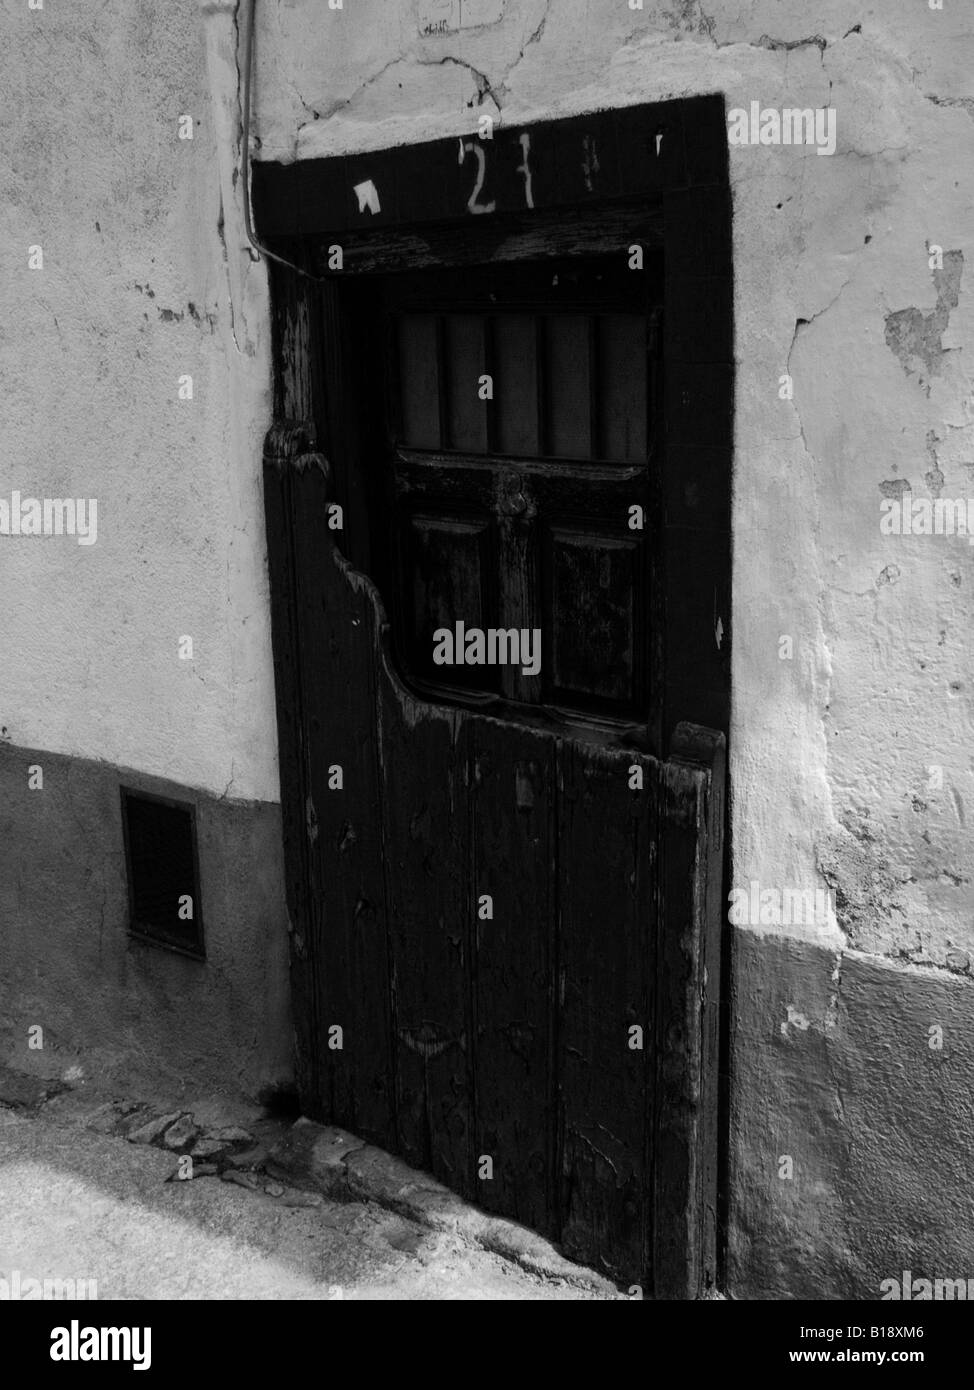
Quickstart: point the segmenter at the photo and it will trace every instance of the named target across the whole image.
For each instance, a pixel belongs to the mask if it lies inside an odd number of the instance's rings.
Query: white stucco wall
[[[214,124],[227,110],[221,79],[236,77],[231,47],[208,61],[204,19],[196,3],[66,5],[50,0],[37,12],[23,0],[4,0],[2,88],[5,123],[2,200],[3,316],[0,358],[6,398],[0,416],[0,495],[97,498],[98,541],[86,547],[67,537],[0,537],[3,655],[0,665],[0,737],[15,745],[58,751],[130,766],[233,797],[277,800],[276,745],[259,456],[269,412],[269,329],[264,268],[245,255],[237,206],[220,206],[230,190],[232,149],[225,144],[223,180]],[[177,400],[178,377],[193,375],[193,401]],[[194,117],[194,140],[178,139],[180,114]],[[27,270],[30,245],[43,247],[43,270]],[[178,659],[178,638],[193,636],[193,661]]]

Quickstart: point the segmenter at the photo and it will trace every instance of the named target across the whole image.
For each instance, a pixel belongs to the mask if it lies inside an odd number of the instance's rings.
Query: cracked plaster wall
[[[0,739],[15,746],[47,749],[130,766],[233,798],[279,799],[259,452],[269,408],[269,340],[265,271],[246,256],[232,169],[237,103],[231,17],[187,2],[66,6],[50,0],[42,11],[4,0],[2,95],[8,117],[2,153],[3,328],[0,355],[5,400],[0,415],[0,496],[83,497],[98,501],[98,542],[86,548],[67,538],[0,538],[4,654],[0,667]],[[28,245],[43,246],[44,270],[27,270]],[[194,400],[177,400],[178,377],[193,375]],[[194,140],[177,139],[182,113],[194,117]],[[193,637],[194,660],[177,659],[180,636]]]
[[[507,124],[716,89],[734,106],[834,106],[838,148],[830,158],[804,147],[732,147],[736,291],[737,407],[735,477],[733,796],[736,882],[835,889],[838,921],[823,926],[774,929],[967,972],[974,949],[974,893],[968,819],[974,795],[970,683],[974,553],[964,537],[880,535],[880,503],[891,483],[910,483],[916,496],[961,497],[974,490],[974,397],[966,344],[971,338],[971,194],[961,173],[974,155],[974,107],[969,94],[974,25],[961,6],[816,4],[813,23],[799,3],[652,3],[635,12],[622,0],[542,0],[506,6],[499,20],[431,37],[420,33],[430,4],[347,0],[343,10],[324,13],[308,0],[258,1],[256,137],[261,158],[291,160],[471,131],[483,110]],[[793,376],[794,400],[779,400],[778,378]],[[943,269],[928,267],[928,244],[943,247]],[[793,638],[794,659],[778,660],[782,635]]]
[[[465,28],[424,36],[417,0],[348,0],[335,12],[318,0],[258,0],[254,157],[293,160],[471,131],[483,110],[511,124],[716,89],[734,106],[833,106],[838,114],[836,155],[789,147],[733,148],[737,387],[731,776],[735,882],[835,888],[838,918],[826,927],[738,928],[749,973],[735,984],[731,1177],[732,1270],[740,1288],[761,1290],[758,1268],[785,1224],[798,1254],[841,1226],[831,1248],[843,1270],[870,1241],[850,1213],[866,1189],[885,1190],[868,1165],[855,1192],[838,1177],[855,1101],[889,1086],[913,1095],[920,1083],[882,1055],[875,1017],[844,1012],[842,971],[865,961],[896,985],[874,999],[920,997],[937,987],[961,1027],[974,945],[970,670],[974,550],[958,537],[881,537],[878,503],[910,486],[915,496],[966,496],[974,485],[970,169],[974,142],[972,23],[967,6],[819,0],[812,13],[796,0],[673,0],[632,11],[624,0],[527,0],[466,10]],[[4,489],[99,497],[99,543],[87,551],[51,540],[3,545],[7,661],[0,668],[0,738],[131,766],[233,797],[277,798],[275,731],[260,488],[260,443],[270,407],[265,274],[246,251],[236,166],[239,116],[233,3],[102,5],[96,13],[49,4],[42,16],[6,0],[4,96],[18,117],[3,150],[7,321],[24,330],[0,341],[6,391],[3,427]],[[802,1157],[807,1185],[784,1214],[770,1164],[784,1130]],[[777,1077],[772,1120],[749,1099]],[[44,243],[44,274],[26,273],[26,245]],[[196,401],[176,402],[175,378],[193,371]],[[197,118],[193,144],[174,140],[181,111]],[[194,634],[195,662],[173,660],[176,637]],[[962,1198],[955,1180],[940,1219],[956,1223]],[[928,244],[944,248],[943,271],[928,268]],[[794,376],[794,400],[778,399],[781,373]],[[778,661],[780,636],[794,638],[794,661]],[[942,1123],[920,1105],[918,1136]],[[839,1064],[848,1066],[844,1109],[836,1089]],[[919,1137],[913,1159],[938,1171]],[[892,1120],[866,1115],[873,1140]],[[871,1045],[876,1066],[852,1064]],[[927,1257],[951,1255],[938,1236]]]
[[[620,0],[523,0],[492,23],[425,37],[419,5],[353,0],[328,15],[307,0],[260,1],[257,35],[257,155],[288,161],[472,131],[484,110],[506,125],[701,92],[722,91],[729,107],[834,107],[838,131],[834,156],[799,147],[732,147],[736,344],[732,774],[733,882],[835,890],[836,917],[821,925],[737,927],[731,996],[728,1288],[740,1296],[876,1297],[880,1280],[906,1267],[959,1274],[974,1241],[964,1156],[968,1150],[974,900],[971,852],[971,658],[974,552],[962,536],[881,536],[880,501],[910,485],[916,496],[965,497],[974,487],[970,186],[964,174],[974,156],[974,23],[963,5],[817,3],[647,3],[640,13]],[[929,1049],[927,1028],[942,1021],[945,1050]],[[780,1155],[794,1158],[794,1178],[779,1180]],[[778,397],[783,373],[794,378],[793,400]],[[780,637],[793,639],[793,660],[779,660]],[[931,245],[944,249],[943,269],[927,264]]]

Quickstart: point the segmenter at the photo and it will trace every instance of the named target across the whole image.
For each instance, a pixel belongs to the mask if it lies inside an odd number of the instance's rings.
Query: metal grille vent
[[[204,956],[194,807],[189,805],[123,789],[122,801],[130,911],[130,931],[138,937],[200,957]]]

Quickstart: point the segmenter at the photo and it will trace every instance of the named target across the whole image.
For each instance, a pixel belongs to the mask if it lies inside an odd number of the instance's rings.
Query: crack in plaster
[[[541,40],[549,16],[552,0],[548,0],[544,13],[535,28],[529,35],[516,56],[506,69],[500,82],[494,84],[486,73],[464,58],[449,54],[437,59],[426,59],[412,55],[397,54],[357,86],[354,92],[321,111],[310,104],[295,87],[296,94],[305,110],[311,113],[315,120],[328,120],[354,103],[390,69],[402,64],[426,67],[444,66],[450,64],[466,69],[474,78],[477,89],[477,105],[481,106],[488,97],[500,115],[507,95],[508,80],[530,47]],[[294,144],[294,159],[298,158],[301,135],[308,123],[299,127]]]
[[[401,54],[397,54],[359,84],[350,96],[338,100],[322,110],[318,110],[307,101],[293,83],[291,83],[303,107],[312,114],[315,120],[327,120],[346,108],[390,69],[398,64],[410,61]],[[298,140],[295,141],[294,158],[298,158]],[[306,126],[301,126],[298,132],[298,136]]]
[[[786,40],[776,39],[764,33],[756,42],[752,42],[750,46],[761,47],[773,51],[790,51],[808,46],[817,46],[824,64],[824,52],[827,46],[827,41],[822,35],[816,35],[794,40]]]
[[[834,1031],[837,1025],[841,993],[841,976],[843,957],[843,950],[837,950],[835,957],[834,968],[831,977],[831,982],[835,987],[828,998],[824,1020],[824,1029],[826,1036]]]
[[[514,71],[523,59],[528,48],[541,40],[550,12],[552,0],[547,0],[544,12],[540,21],[522,46],[517,56],[508,67],[498,88],[506,95],[508,88],[508,80]]]
[[[927,92],[924,97],[935,105],[949,107],[958,106],[965,110],[969,117],[974,121],[974,98],[966,97],[943,97]]]
[[[710,37],[715,48],[744,47],[763,48],[770,51],[788,52],[810,46],[817,47],[824,66],[824,55],[830,41],[820,33],[794,39],[779,39],[764,33],[758,40],[736,39],[721,42],[715,38],[716,19],[699,8],[696,32]],[[682,8],[678,15],[672,15],[677,25],[687,31],[696,0],[681,0]],[[841,35],[843,40],[854,34],[862,35],[862,24],[855,24]]]
[[[229,253],[225,233],[225,219],[223,198],[221,193],[217,227],[217,233],[221,244],[223,260],[226,272],[229,324],[234,346],[237,352],[241,354],[241,348],[236,336],[235,314],[229,260]]]
[[[853,278],[854,272],[849,275],[829,302],[809,317],[796,319],[793,337],[786,358],[786,373],[791,376],[791,359],[802,328],[807,328],[816,322],[832,309]],[[804,431],[803,422],[797,400],[793,395],[792,404],[797,421],[804,450],[812,462],[816,463],[815,457],[809,447]],[[795,439],[799,436],[791,436]]]
[[[487,75],[466,60],[452,55],[448,55],[438,60],[432,61],[417,60],[419,66],[442,66],[446,64],[453,64],[466,69],[473,75],[477,85],[478,93],[478,106],[483,104],[485,94],[493,101],[499,113],[502,108],[502,104],[498,99]]]
[[[427,68],[452,64],[465,69],[473,75],[477,88],[477,106],[481,105],[488,96],[499,114],[502,108],[502,104],[488,76],[466,60],[450,55],[437,59],[421,59],[397,55],[361,83],[349,96],[337,101],[322,111],[316,109],[297,93],[305,109],[313,114],[315,121],[327,121],[353,104],[391,69],[402,64]],[[311,123],[307,122],[298,127],[292,156],[295,162],[298,158],[302,134]]]
[[[220,796],[216,800],[221,801],[226,800],[235,780],[235,766],[233,758],[231,758],[231,772],[229,780]]]

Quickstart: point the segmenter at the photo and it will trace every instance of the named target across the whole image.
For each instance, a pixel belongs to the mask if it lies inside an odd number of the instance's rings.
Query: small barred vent
[[[193,806],[139,793],[122,788],[122,803],[130,909],[130,931],[138,937],[201,957],[204,955],[194,812]]]

